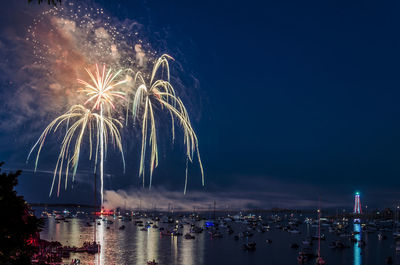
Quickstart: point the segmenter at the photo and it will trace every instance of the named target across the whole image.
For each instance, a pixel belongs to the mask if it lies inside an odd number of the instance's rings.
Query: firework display
[[[158,166],[158,155],[156,121],[154,114],[154,104],[158,104],[170,113],[172,124],[172,137],[175,138],[174,125],[174,119],[178,120],[184,132],[184,142],[186,146],[186,153],[187,161],[193,161],[194,152],[196,152],[201,171],[202,179],[202,183],[204,186],[204,175],[198,145],[198,139],[191,125],[187,110],[179,97],[177,97],[174,89],[170,82],[168,59],[173,59],[168,55],[164,54],[155,62],[149,82],[147,84],[141,71],[136,73],[134,80],[136,90],[132,105],[132,114],[134,120],[140,120],[142,131],[142,140],[140,164],[139,176],[141,175],[143,179],[143,187],[145,182],[144,174],[144,169],[146,153],[147,139],[148,134],[150,134],[149,144],[151,148],[150,155],[150,179],[149,186],[151,189],[153,170]],[[156,76],[161,67],[167,74],[166,80],[156,79]],[[187,162],[186,164],[186,172],[184,193],[186,193],[188,175]],[[148,124],[150,120],[150,127]]]
[[[27,161],[36,150],[35,171],[38,167],[39,158],[49,133],[62,132],[61,127],[65,127],[61,144],[53,175],[53,179],[50,191],[51,196],[57,179],[57,196],[59,196],[62,179],[65,175],[65,188],[66,190],[70,174],[74,182],[83,145],[88,142],[89,160],[94,159],[94,172],[99,171],[101,200],[103,205],[104,175],[104,164],[108,146],[111,142],[121,154],[123,166],[125,172],[125,163],[122,134],[122,129],[140,132],[141,140],[139,173],[145,187],[146,148],[149,147],[149,188],[151,188],[154,169],[158,166],[159,159],[157,142],[158,138],[157,129],[160,123],[154,113],[160,108],[167,112],[171,119],[172,141],[175,137],[175,123],[179,124],[183,131],[186,154],[186,171],[184,193],[186,193],[188,182],[188,162],[192,162],[196,155],[201,171],[202,184],[204,185],[204,173],[199,151],[198,139],[190,121],[187,109],[171,84],[169,61],[174,59],[166,53],[156,59],[155,53],[149,52],[145,54],[142,39],[131,45],[115,27],[111,25],[109,17],[100,27],[98,24],[104,11],[98,9],[96,18],[85,15],[79,19],[77,15],[73,16],[63,16],[65,10],[56,8],[52,11],[46,11],[42,20],[49,21],[52,26],[50,37],[40,37],[40,20],[36,21],[34,27],[30,28],[35,46],[35,53],[40,60],[36,63],[49,66],[53,71],[46,82],[51,83],[50,88],[67,96],[61,98],[55,109],[62,114],[49,123],[29,152]],[[146,62],[154,62],[152,70],[146,71]],[[69,51],[63,51],[59,49],[61,42],[68,46]],[[89,78],[84,77],[81,69],[85,69]],[[43,46],[50,47],[47,51],[37,48]],[[95,70],[91,71],[89,66],[93,64]],[[68,111],[62,111],[62,104]],[[78,6],[78,14],[83,7]],[[65,72],[58,71],[61,67]],[[120,69],[114,72],[112,68]],[[127,114],[122,114],[124,108]],[[46,41],[46,45],[39,45]],[[56,58],[59,53],[61,59]],[[106,64],[112,66],[107,68]],[[132,120],[133,124],[128,123]]]

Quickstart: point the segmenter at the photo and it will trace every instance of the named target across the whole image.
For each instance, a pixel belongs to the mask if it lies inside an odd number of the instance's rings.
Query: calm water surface
[[[239,223],[231,223],[235,233],[229,236],[224,227],[219,229],[225,235],[221,239],[212,239],[207,230],[200,234],[195,234],[196,238],[192,240],[186,240],[183,236],[177,237],[161,236],[158,229],[150,228],[146,231],[140,231],[141,227],[135,226],[133,221],[124,221],[107,217],[115,223],[108,225],[103,221],[99,220],[100,224],[95,227],[97,240],[101,245],[101,253],[94,255],[79,253],[71,255],[70,259],[65,259],[65,265],[73,258],[79,258],[83,264],[123,264],[146,265],[147,261],[155,259],[160,265],[202,265],[221,264],[232,265],[255,264],[288,265],[297,264],[298,250],[290,248],[291,243],[301,244],[307,233],[307,224],[299,225],[300,234],[293,234],[277,229],[271,224],[271,231],[263,233],[253,231],[254,236],[248,239],[257,243],[257,249],[252,252],[243,251],[242,246],[246,239],[234,240],[233,236],[239,232],[246,230],[246,225]],[[386,264],[385,260],[390,255],[393,259],[393,264],[400,264],[400,257],[395,254],[395,242],[391,232],[381,232],[388,237],[384,240],[378,240],[377,232],[373,233],[362,233],[355,236],[366,241],[366,246],[361,248],[347,239],[328,233],[328,228],[323,232],[327,237],[327,241],[321,241],[321,253],[327,264],[338,265],[375,265]],[[66,222],[57,223],[53,218],[49,218],[46,222],[44,229],[41,233],[42,238],[48,240],[56,240],[65,245],[81,246],[84,241],[93,241],[94,233],[94,227],[86,226],[87,219],[73,218]],[[351,247],[343,250],[329,249],[328,243],[335,240],[340,240]],[[360,231],[360,224],[351,224],[353,231]],[[188,233],[191,225],[184,225],[183,234]],[[168,227],[168,224],[153,222],[161,227]],[[205,224],[203,220],[196,223],[199,227]],[[315,228],[309,228],[311,235],[315,234]],[[304,264],[315,264],[314,258]],[[313,247],[316,254],[317,241],[314,241]],[[118,230],[123,224],[127,228],[123,230]],[[272,239],[272,244],[266,243],[266,239]]]

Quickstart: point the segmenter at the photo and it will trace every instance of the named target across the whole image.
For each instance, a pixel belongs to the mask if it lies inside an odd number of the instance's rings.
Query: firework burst
[[[140,72],[136,73],[134,79],[134,88],[137,89],[133,97],[132,110],[133,121],[139,120],[142,127],[142,135],[141,154],[139,174],[143,179],[143,187],[145,183],[144,172],[147,142],[147,138],[149,134],[149,147],[151,148],[150,157],[150,174],[149,189],[151,187],[153,172],[158,165],[157,128],[157,124],[154,115],[154,105],[157,104],[168,111],[171,117],[172,129],[172,139],[175,139],[174,125],[175,119],[180,123],[184,133],[184,143],[186,146],[186,171],[184,193],[186,193],[188,177],[188,161],[192,162],[195,151],[201,171],[202,183],[204,186],[204,175],[203,168],[200,156],[197,137],[193,129],[186,109],[180,98],[176,96],[175,90],[170,82],[170,73],[168,60],[173,58],[165,54],[156,60],[148,84],[145,80],[144,75]],[[166,80],[160,79],[155,79],[160,70],[166,71]]]
[[[86,135],[89,142],[89,159],[91,160],[94,152],[95,156],[95,165],[97,165],[98,157],[98,152],[101,138],[104,138],[106,147],[109,137],[121,153],[124,164],[124,158],[121,137],[119,130],[122,126],[121,122],[111,117],[105,117],[93,112],[82,105],[74,105],[65,113],[55,119],[48,125],[32,148],[28,156],[28,160],[35,149],[37,148],[35,164],[35,170],[36,172],[41,151],[44,145],[47,135],[52,132],[55,133],[63,124],[67,125],[67,129],[63,138],[54,173],[49,196],[51,195],[54,187],[55,181],[58,175],[57,195],[59,195],[62,177],[65,168],[65,190],[67,186],[69,174],[69,170],[72,169],[72,176],[74,180],[77,169],[81,151],[82,143]],[[102,123],[104,125],[103,132],[100,129]]]
[[[93,147],[93,138],[96,138],[95,159],[95,172],[97,167],[98,157],[100,160],[99,166],[101,186],[101,202],[103,205],[103,194],[104,158],[107,151],[108,137],[116,145],[121,153],[124,166],[125,166],[121,137],[119,129],[123,127],[121,122],[116,119],[112,118],[111,111],[115,109],[114,98],[124,99],[124,93],[115,89],[126,82],[125,80],[115,82],[122,70],[113,73],[112,69],[106,70],[105,64],[100,72],[98,65],[96,65],[96,71],[94,75],[88,68],[86,70],[93,84],[80,79],[77,81],[85,86],[78,91],[85,94],[89,98],[85,101],[84,105],[92,104],[92,108],[88,109],[82,105],[75,105],[71,107],[69,111],[53,120],[46,128],[31,150],[28,156],[28,161],[32,152],[38,147],[35,165],[36,170],[40,154],[45,141],[46,137],[54,128],[54,132],[59,128],[61,124],[65,123],[67,129],[62,142],[60,151],[54,172],[53,180],[50,192],[50,196],[53,190],[56,177],[58,174],[58,184],[57,195],[59,195],[61,179],[64,167],[66,176],[65,183],[65,189],[67,186],[69,168],[73,168],[73,180],[75,176],[80,155],[83,138],[86,132],[89,138],[90,150],[89,159],[92,159]],[[71,143],[74,147],[70,150]],[[72,143],[75,138],[75,144]],[[93,112],[98,111],[99,113]]]

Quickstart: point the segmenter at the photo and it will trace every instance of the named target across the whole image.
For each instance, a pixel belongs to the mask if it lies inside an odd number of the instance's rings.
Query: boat
[[[66,218],[62,215],[59,215],[57,214],[55,218],[55,220],[60,221],[66,220],[64,219]]]
[[[191,235],[190,233],[186,233],[184,237],[186,238],[184,239],[195,239],[195,236]]]
[[[95,254],[100,252],[100,244],[99,244],[95,242],[84,242],[82,247],[78,248],[76,248],[75,252],[86,252],[90,254]]]
[[[173,230],[175,231],[172,231],[172,235],[175,236],[182,236],[183,234],[177,230]]]
[[[202,233],[203,229],[200,227],[195,226],[191,228],[190,232],[195,233]]]
[[[161,230],[160,233],[161,236],[171,236],[172,234],[170,231],[166,230]]]
[[[326,236],[323,234],[319,235],[315,235],[311,237],[314,239],[317,240],[321,239],[319,240],[326,240]]]
[[[303,248],[300,252],[299,250],[299,254],[298,252],[299,256],[306,256],[308,258],[312,258],[316,255],[314,255],[312,249],[308,247]]]
[[[293,243],[289,246],[294,249],[298,249],[299,247],[300,246],[296,243]]]
[[[322,238],[321,237],[321,232],[320,234],[321,228],[321,210],[319,207],[318,212],[318,250],[317,254],[316,265],[324,265],[325,263],[325,262],[321,256],[321,247],[320,242]]]
[[[336,248],[336,242],[334,241],[332,242],[330,242],[328,246],[328,247],[332,249]]]
[[[400,252],[400,241],[397,241],[396,243],[396,247],[395,248],[396,252]]]
[[[302,264],[303,263],[307,261],[308,259],[309,258],[305,255],[299,255],[297,258],[298,262]]]
[[[331,248],[342,249],[350,247],[348,246],[347,246],[342,242],[338,240],[336,241],[332,241],[334,242],[329,243],[328,247]]]
[[[299,230],[295,229],[289,229],[288,232],[294,234],[298,234],[301,232]]]
[[[147,265],[158,265],[158,264],[153,258],[153,261],[147,261]]]
[[[243,244],[243,250],[250,251],[254,251],[256,248],[256,242],[248,242],[250,243]]]
[[[323,258],[319,256],[320,257],[317,257],[316,261],[316,265],[324,265],[326,263],[323,259]]]
[[[220,232],[216,231],[212,231],[214,232],[209,232],[212,238],[222,238],[223,236]]]

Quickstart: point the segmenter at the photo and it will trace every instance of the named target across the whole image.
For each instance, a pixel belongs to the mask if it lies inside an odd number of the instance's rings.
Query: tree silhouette
[[[14,188],[18,183],[17,177],[21,175],[21,171],[5,173],[6,172],[1,172],[1,168],[4,163],[0,161],[0,264],[8,265],[31,264],[31,258],[34,253],[35,249],[32,243],[32,239],[37,238],[42,224],[41,220],[34,216],[30,207],[24,199],[23,196],[18,196]]]

